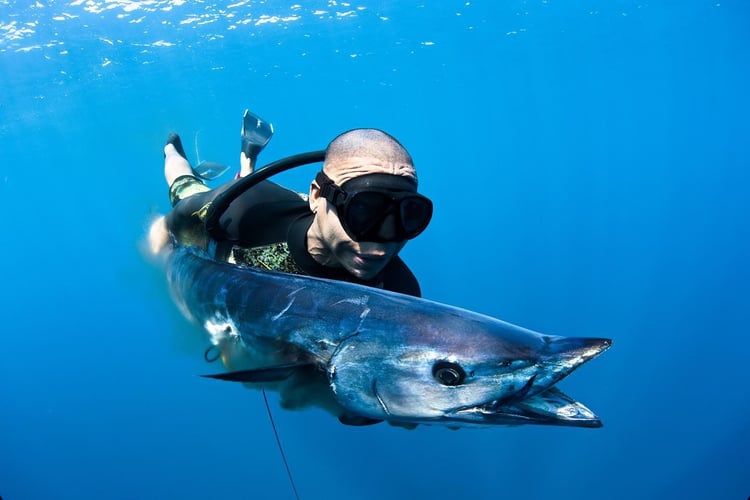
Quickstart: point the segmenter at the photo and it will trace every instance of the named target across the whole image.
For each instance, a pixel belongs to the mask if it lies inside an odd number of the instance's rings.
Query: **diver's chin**
[[[358,279],[365,281],[371,280],[373,278],[379,273],[382,268],[374,269],[367,267],[351,266],[347,266],[347,270],[351,274]]]
[[[362,253],[354,251],[349,251],[345,263],[345,267],[350,274],[361,280],[369,280],[377,276],[385,267],[389,260],[388,256],[381,254],[374,254]]]

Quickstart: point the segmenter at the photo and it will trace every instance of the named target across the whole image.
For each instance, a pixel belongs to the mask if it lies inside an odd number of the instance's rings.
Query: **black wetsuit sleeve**
[[[401,259],[400,257],[396,257],[386,268],[383,275],[383,287],[388,290],[410,295],[417,297],[421,297],[421,290],[417,279],[413,273]]]
[[[292,220],[309,211],[308,203],[298,194],[269,181],[263,181],[233,201],[219,220],[219,226],[224,230],[225,236],[217,242],[247,247],[259,246],[286,240],[289,225],[283,221]],[[213,190],[194,194],[177,202],[173,209],[167,216],[167,227],[181,244],[199,246],[207,249],[208,239],[204,224],[204,217],[207,206],[220,194],[233,184],[231,182]]]
[[[245,247],[261,246],[282,241],[286,241],[290,223],[302,215],[309,213],[309,204],[297,193],[269,181],[264,181],[255,186],[234,201],[220,219],[220,226],[225,230],[227,240],[237,245]]]

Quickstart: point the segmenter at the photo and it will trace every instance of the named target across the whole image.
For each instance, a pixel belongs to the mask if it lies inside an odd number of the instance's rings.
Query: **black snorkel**
[[[280,159],[266,165],[237,181],[213,200],[207,209],[204,221],[204,225],[209,236],[217,241],[226,238],[225,230],[220,226],[219,221],[231,204],[235,200],[254,186],[274,175],[300,166],[325,161],[325,150],[318,150],[299,154]]]

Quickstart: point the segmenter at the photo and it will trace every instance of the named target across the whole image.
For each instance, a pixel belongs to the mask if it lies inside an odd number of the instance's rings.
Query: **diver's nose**
[[[391,212],[384,217],[382,221],[378,232],[380,237],[384,238],[386,241],[390,241],[393,237],[395,235],[399,234],[399,222],[397,218],[397,213]]]

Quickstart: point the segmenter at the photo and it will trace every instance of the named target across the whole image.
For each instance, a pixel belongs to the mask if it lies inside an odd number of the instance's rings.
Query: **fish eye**
[[[442,360],[444,361],[438,361],[433,367],[432,373],[434,378],[443,385],[450,386],[456,386],[462,384],[466,376],[465,372],[459,364]]]

